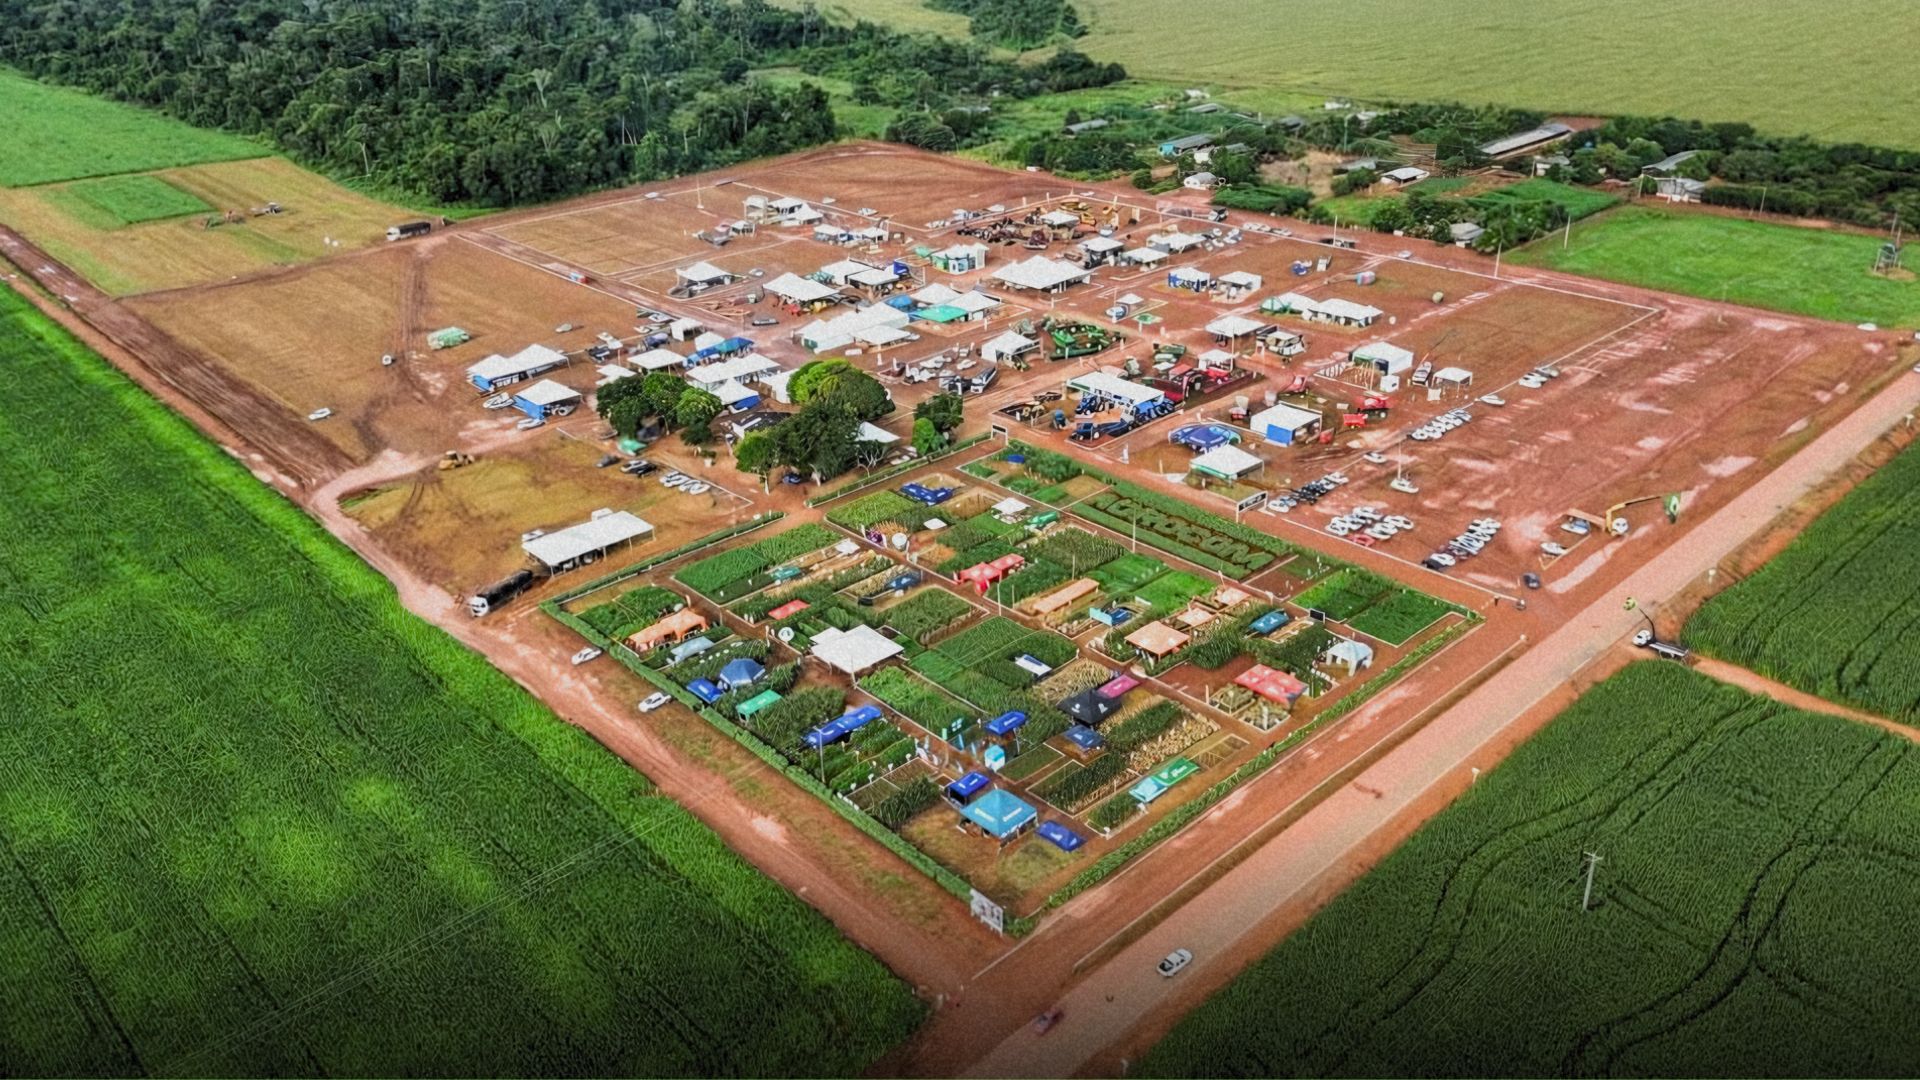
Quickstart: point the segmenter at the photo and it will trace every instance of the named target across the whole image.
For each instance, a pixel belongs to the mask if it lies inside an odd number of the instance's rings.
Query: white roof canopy
[[[1167,252],[1151,247],[1138,247],[1124,252],[1123,257],[1132,262],[1143,264],[1161,261],[1168,257]]]
[[[1081,223],[1080,215],[1064,210],[1048,211],[1040,217],[1041,223],[1049,226],[1062,227],[1077,225]]]
[[[1165,396],[1162,392],[1106,372],[1097,371],[1081,375],[1069,380],[1068,388],[1125,401],[1136,406],[1160,400]]]
[[[612,512],[602,509],[586,522],[558,530],[523,542],[523,550],[530,556],[549,567],[564,565],[586,555],[648,535],[654,530],[650,524],[627,511]]]
[[[1014,331],[1008,330],[983,344],[980,351],[983,358],[990,359],[1017,356],[1038,346],[1037,342]]]
[[[845,280],[860,272],[876,269],[870,264],[858,260],[844,259],[827,264],[821,268],[821,272],[836,279]]]
[[[1124,243],[1116,238],[1105,236],[1095,236],[1081,242],[1079,246],[1086,251],[1096,253],[1118,250],[1124,248]]]
[[[670,369],[685,366],[688,358],[663,348],[656,348],[631,357],[629,361],[634,367],[649,371]]]
[[[831,298],[838,295],[838,290],[827,284],[798,276],[789,272],[781,275],[766,284],[765,291],[794,303],[807,303]]]
[[[855,675],[868,670],[903,651],[901,646],[867,625],[858,625],[851,630],[843,631],[829,627],[813,637],[811,648],[812,655],[843,673]]]
[[[911,294],[912,299],[919,303],[930,306],[934,306],[948,303],[962,295],[959,291],[938,282],[929,285]]]
[[[1219,276],[1217,280],[1222,283],[1236,288],[1249,289],[1258,289],[1263,281],[1262,276],[1243,271],[1232,271]]]
[[[1002,303],[999,299],[984,293],[974,291],[959,294],[947,302],[948,306],[958,308],[970,314],[975,314],[998,306]]]
[[[1176,230],[1167,233],[1150,236],[1147,241],[1150,246],[1176,252],[1184,251],[1205,243],[1206,238],[1198,235],[1188,234]]]
[[[1378,309],[1370,306],[1339,298],[1330,298],[1315,303],[1315,310],[1326,317],[1366,321],[1376,319],[1383,313]]]
[[[1086,281],[1090,276],[1090,271],[1068,262],[1037,255],[1026,260],[1000,268],[993,276],[1016,287],[1038,290],[1050,290],[1072,283]]]
[[[992,509],[994,513],[1004,516],[1012,516],[1023,512],[1029,508],[1029,504],[1017,498],[1009,497],[1001,500],[993,505]]]
[[[1169,271],[1169,278],[1184,281],[1201,283],[1213,281],[1213,276],[1207,271],[1195,266],[1182,266]]]
[[[1206,329],[1209,333],[1226,338],[1235,338],[1255,333],[1265,327],[1267,324],[1248,317],[1236,315],[1227,315],[1216,319],[1206,325]]]
[[[496,380],[508,376],[529,373],[558,366],[565,362],[564,354],[547,346],[536,344],[526,347],[511,356],[490,355],[467,368],[468,376],[491,380]]]
[[[757,353],[747,353],[726,360],[693,368],[687,373],[688,381],[709,388],[730,382],[750,379],[777,370],[778,364]]]
[[[565,385],[549,379],[543,379],[514,394],[515,398],[540,406],[549,406],[581,398],[581,393]]]
[[[848,280],[855,284],[870,287],[885,286],[899,280],[901,276],[886,268],[870,268],[850,275]]]
[[[1264,435],[1271,427],[1289,431],[1299,431],[1322,421],[1323,417],[1320,413],[1282,402],[1266,408],[1249,418],[1249,426],[1257,433]]]
[[[679,278],[688,282],[701,283],[726,280],[731,279],[734,275],[708,262],[702,261],[677,269],[676,273]]]
[[[718,397],[724,406],[731,407],[759,396],[758,394],[737,382],[728,382],[711,387],[710,391]]]
[[[869,422],[862,421],[857,432],[856,441],[883,444],[893,444],[899,441],[900,437],[881,428]]]
[[[1191,468],[1224,476],[1236,478],[1260,467],[1263,463],[1262,459],[1232,444],[1224,444],[1208,451],[1195,458],[1190,464]]]

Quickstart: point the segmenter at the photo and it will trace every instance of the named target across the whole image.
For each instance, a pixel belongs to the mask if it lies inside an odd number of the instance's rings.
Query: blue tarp
[[[704,652],[712,648],[714,643],[709,638],[702,636],[682,643],[674,647],[669,653],[671,662],[678,662],[687,658]]]
[[[843,729],[849,732],[856,730],[875,720],[880,719],[883,714],[877,706],[865,705],[854,709],[841,716],[835,723],[839,724]]]
[[[727,663],[719,672],[719,682],[730,690],[750,685],[764,675],[764,667],[757,661],[750,658],[740,657]]]
[[[1060,823],[1051,821],[1040,824],[1037,829],[1037,834],[1063,851],[1072,852],[1085,844],[1084,838]]]
[[[1025,712],[1014,710],[1002,714],[987,722],[984,727],[987,734],[998,737],[1009,735],[1027,722],[1028,718]]]
[[[1104,739],[1092,728],[1082,725],[1071,725],[1065,733],[1065,737],[1071,742],[1081,749],[1089,752],[1098,749],[1104,745]]]
[[[964,803],[991,785],[991,778],[985,773],[974,771],[966,774],[948,785],[946,790],[948,795],[958,801]]]
[[[906,294],[899,294],[889,298],[885,301],[887,305],[898,310],[907,311],[911,310],[915,303],[911,296]]]
[[[1031,806],[1005,790],[994,788],[961,809],[961,814],[991,836],[1002,841],[1007,840],[1036,819],[1037,813]]]
[[[1277,610],[1260,616],[1250,624],[1250,629],[1257,634],[1269,634],[1290,622],[1292,617],[1284,611]]]

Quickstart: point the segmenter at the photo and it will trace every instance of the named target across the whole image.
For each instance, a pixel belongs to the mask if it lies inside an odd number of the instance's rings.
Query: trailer
[[[472,616],[478,618],[486,615],[509,602],[531,586],[536,577],[531,570],[522,569],[480,590],[469,598],[469,609]]]
[[[412,238],[428,234],[432,227],[431,222],[420,220],[390,226],[386,232],[386,238],[389,242]]]

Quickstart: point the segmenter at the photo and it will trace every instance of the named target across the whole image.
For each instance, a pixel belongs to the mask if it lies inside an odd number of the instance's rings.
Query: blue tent
[[[687,689],[707,704],[711,704],[719,699],[723,693],[719,686],[707,679],[702,678],[694,680],[687,685]]]
[[[727,339],[713,348],[720,355],[726,355],[747,350],[753,346],[753,342],[746,337],[736,336]]]
[[[1038,825],[1037,834],[1063,851],[1072,852],[1085,844],[1084,838],[1060,823],[1048,821]]]
[[[984,726],[986,733],[992,736],[1003,737],[1012,733],[1027,722],[1027,714],[1021,711],[1016,710],[1005,713],[987,722]]]
[[[1083,725],[1071,725],[1065,733],[1065,737],[1078,748],[1086,752],[1091,752],[1098,749],[1104,745],[1104,739],[1098,732],[1091,728]]]
[[[898,310],[907,311],[911,310],[915,303],[911,296],[906,294],[896,294],[885,301],[887,305]]]
[[[986,774],[978,771],[971,771],[947,786],[946,792],[948,797],[963,804],[990,786],[992,780]]]
[[[764,666],[751,658],[741,657],[728,662],[719,673],[719,683],[729,690],[749,686],[764,675]]]
[[[1250,624],[1250,628],[1253,633],[1264,635],[1269,634],[1290,622],[1292,617],[1284,611],[1276,610],[1259,617]]]
[[[1015,836],[1037,818],[1037,813],[1031,806],[1005,790],[993,789],[980,796],[961,809],[961,814],[991,836],[1003,843]]]

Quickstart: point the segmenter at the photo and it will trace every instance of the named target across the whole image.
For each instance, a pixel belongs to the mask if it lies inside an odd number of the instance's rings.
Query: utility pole
[[[1602,861],[1602,857],[1592,852],[1588,852],[1584,855],[1587,865],[1587,872],[1582,905],[1583,912],[1590,910],[1590,903],[1595,871],[1597,864]]]

